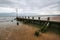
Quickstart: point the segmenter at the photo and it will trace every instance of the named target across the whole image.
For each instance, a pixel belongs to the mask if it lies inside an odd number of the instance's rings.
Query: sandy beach
[[[34,32],[39,29],[35,27],[33,27],[33,25],[24,24],[19,22],[21,24],[17,25],[16,26],[16,21],[11,22],[11,21],[8,22],[0,23],[0,40],[60,40],[60,35],[59,35],[52,33],[41,33],[41,35],[37,36],[39,37],[34,36]]]

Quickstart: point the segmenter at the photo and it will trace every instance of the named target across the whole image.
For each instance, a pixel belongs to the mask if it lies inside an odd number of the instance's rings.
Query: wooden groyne
[[[40,17],[28,16],[23,16],[15,18],[19,21],[21,21],[25,23],[29,23],[33,24],[37,25],[35,24],[42,26],[41,29],[41,31],[43,31],[50,27],[59,29],[60,31],[60,16],[49,17],[43,16],[45,17]]]
[[[40,22],[49,22],[47,21],[55,23],[60,23],[60,16],[48,17],[35,17],[31,16],[33,17],[29,16],[31,17],[27,16],[23,16],[15,18],[20,21],[29,22],[35,23],[35,22],[39,23]]]

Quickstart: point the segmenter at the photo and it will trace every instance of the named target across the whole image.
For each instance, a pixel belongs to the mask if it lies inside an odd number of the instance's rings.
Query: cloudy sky
[[[21,15],[60,15],[60,0],[0,0],[0,13],[4,13],[2,12],[6,13],[4,12],[9,13],[16,12],[15,9],[18,8],[19,9],[18,13]]]

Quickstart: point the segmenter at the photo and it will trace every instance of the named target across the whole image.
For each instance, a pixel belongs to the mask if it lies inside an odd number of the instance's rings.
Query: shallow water
[[[3,22],[7,22],[13,20],[14,20],[15,17],[0,17],[0,23]]]

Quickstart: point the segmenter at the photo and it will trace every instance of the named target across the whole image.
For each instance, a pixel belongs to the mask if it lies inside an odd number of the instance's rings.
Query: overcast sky
[[[60,15],[60,0],[0,0],[0,13],[3,12],[12,13],[10,12],[15,12],[15,8],[18,8],[19,9],[19,13],[20,15],[23,14],[31,15],[29,14],[36,15]]]

